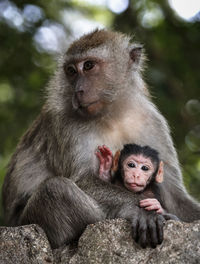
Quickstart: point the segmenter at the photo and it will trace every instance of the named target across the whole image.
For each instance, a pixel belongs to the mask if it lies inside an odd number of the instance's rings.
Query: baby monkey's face
[[[123,179],[125,187],[129,190],[135,192],[139,192],[144,190],[146,186],[150,183],[152,176],[154,173],[156,169],[150,158],[147,158],[142,155],[130,155],[124,160],[122,164],[123,170]]]

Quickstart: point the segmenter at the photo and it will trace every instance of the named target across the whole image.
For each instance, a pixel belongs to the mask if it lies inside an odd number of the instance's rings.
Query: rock
[[[138,264],[196,264],[200,263],[200,221],[190,223],[184,223],[172,221],[167,221],[164,230],[164,242],[155,249],[148,248],[143,250],[134,242],[131,236],[131,227],[130,223],[123,219],[116,219],[114,220],[108,220],[88,226],[80,238],[78,242],[52,251],[46,236],[40,227],[36,225],[32,225],[20,227],[0,227],[0,264],[4,264],[17,263],[24,264],[40,263],[45,264],[49,263],[60,264]]]
[[[53,263],[53,257],[50,245],[46,236],[43,230],[39,226],[35,225],[28,225],[30,226],[10,227],[0,227],[0,263],[3,264],[44,264],[48,264]]]
[[[142,249],[132,240],[131,233],[131,226],[127,221],[120,219],[116,219],[114,220],[108,220],[104,222],[100,222],[94,225],[89,225],[79,240],[77,253],[70,259],[69,264],[101,264],[99,263],[108,264],[137,264],[141,263],[156,264],[177,264],[194,264],[200,263],[200,221],[188,224],[189,223],[184,223],[172,221],[168,221],[164,229],[164,242],[155,249],[148,248],[146,249]],[[67,262],[60,262],[63,264]]]

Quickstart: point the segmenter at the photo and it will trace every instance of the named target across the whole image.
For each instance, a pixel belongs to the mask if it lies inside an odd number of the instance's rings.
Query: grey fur
[[[106,75],[97,80],[98,87],[89,87],[92,97],[95,90],[107,103],[101,115],[90,118],[79,115],[72,106],[73,96],[73,87],[68,81],[63,69],[63,64],[75,55],[66,54],[60,59],[57,71],[47,87],[47,99],[41,113],[21,140],[10,163],[3,187],[3,202],[7,225],[17,225],[31,223],[39,223],[44,229],[53,247],[57,247],[78,238],[87,224],[108,218],[124,217],[132,222],[133,230],[133,236],[143,247],[148,244],[148,236],[153,247],[163,240],[162,228],[164,220],[163,217],[139,208],[138,203],[140,196],[114,185],[101,182],[96,176],[98,167],[97,159],[94,154],[97,146],[105,144],[110,147],[113,153],[118,149],[122,148],[125,143],[136,143],[142,145],[148,145],[158,150],[165,165],[164,186],[161,192],[164,206],[168,212],[177,215],[181,220],[189,222],[200,218],[200,206],[187,193],[182,183],[182,177],[177,156],[166,121],[152,102],[141,76],[142,62],[142,57],[138,64],[130,64],[129,52],[132,47],[128,37],[124,37],[119,33],[115,33],[116,37],[109,40],[109,44],[101,45],[97,48],[88,49],[85,55],[77,53],[76,57],[80,59],[86,55],[106,59],[107,63]],[[101,85],[105,86],[103,90],[98,90]]]

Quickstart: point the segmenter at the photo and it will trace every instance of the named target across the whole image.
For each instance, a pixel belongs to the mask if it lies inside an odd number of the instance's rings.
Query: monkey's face
[[[74,110],[79,114],[83,115],[94,116],[102,114],[106,109],[109,100],[106,95],[109,89],[109,85],[106,81],[105,73],[106,69],[106,62],[102,59],[92,57],[88,57],[81,60],[73,60],[65,63],[64,68],[65,73],[71,88],[72,88],[72,106]]]
[[[155,171],[155,169],[154,165],[150,159],[151,158],[147,158],[142,155],[130,155],[124,160],[122,165],[123,171],[123,179],[125,187],[129,190],[135,192],[139,192],[144,190],[145,188],[150,182]]]

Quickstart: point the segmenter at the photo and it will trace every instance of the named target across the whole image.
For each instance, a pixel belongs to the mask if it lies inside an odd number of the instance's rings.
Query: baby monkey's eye
[[[135,164],[133,162],[129,162],[128,165],[128,167],[133,168],[135,168]]]
[[[144,171],[148,171],[149,169],[150,168],[144,165],[140,168]]]
[[[94,67],[95,63],[92,61],[86,61],[84,64],[84,70],[88,71],[92,69]]]

